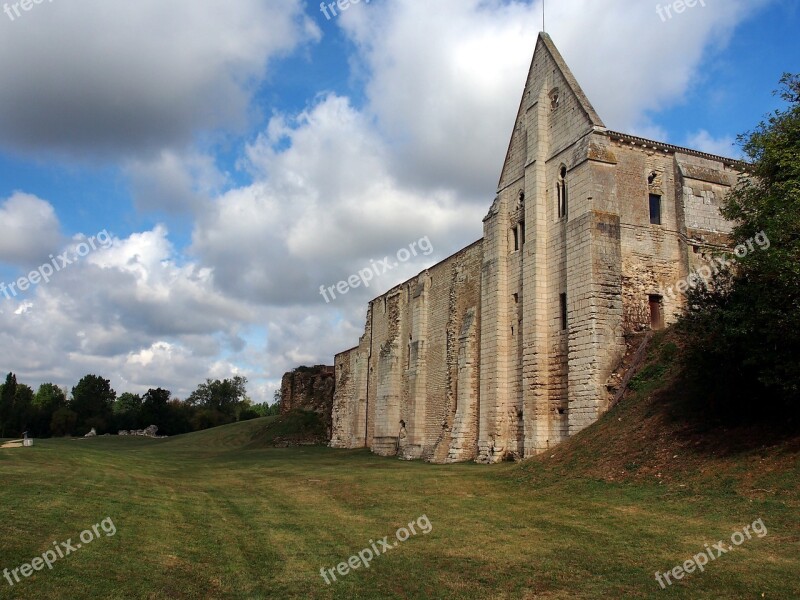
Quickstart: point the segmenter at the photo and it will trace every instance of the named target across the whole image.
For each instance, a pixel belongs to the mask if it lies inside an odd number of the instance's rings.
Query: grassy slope
[[[274,419],[263,419],[164,440],[110,437],[87,440],[38,440],[33,449],[0,451],[0,569],[13,568],[108,516],[119,530],[114,537],[104,537],[13,588],[0,578],[0,598],[604,598],[800,598],[797,446],[787,441],[737,452],[720,432],[699,432],[670,417],[672,374],[659,340],[652,358],[667,367],[651,368],[636,382],[642,393],[631,396],[592,427],[544,457],[523,464],[438,466],[378,458],[364,451],[335,451],[320,447],[270,448],[275,436],[287,433]],[[328,588],[319,575],[319,568],[336,564],[424,513],[434,525],[430,535],[418,535]],[[652,573],[667,570],[760,517],[770,532],[762,539],[755,538],[665,591],[656,584]]]

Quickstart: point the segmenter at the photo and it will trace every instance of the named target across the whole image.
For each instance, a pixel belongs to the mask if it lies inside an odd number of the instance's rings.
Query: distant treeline
[[[205,429],[233,422],[279,414],[279,395],[274,405],[260,404],[254,405],[246,395],[246,378],[238,376],[223,380],[208,380],[202,384],[185,400],[174,398],[169,390],[159,388],[150,390],[142,396],[125,392],[118,396],[106,379],[96,375],[86,375],[72,389],[69,398],[65,390],[52,383],[42,384],[36,392],[29,386],[19,383],[13,373],[9,373],[0,389],[0,438],[19,437],[27,431],[30,436],[41,437],[83,435],[95,427],[98,434],[116,433],[120,430],[138,430],[156,424],[161,435],[175,435]]]

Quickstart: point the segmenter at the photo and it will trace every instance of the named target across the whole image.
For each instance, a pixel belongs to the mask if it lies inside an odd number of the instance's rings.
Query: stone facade
[[[621,363],[626,347],[626,336],[671,322],[682,308],[682,297],[665,297],[662,291],[686,276],[725,242],[731,226],[719,214],[719,205],[744,166],[732,160],[607,130],[547,34],[540,34],[495,199],[484,221],[484,238],[369,303],[365,332],[357,346],[336,356],[331,446],[343,448],[366,447],[381,455],[443,463],[472,460],[488,463],[537,455],[593,423],[608,407],[607,382]]]
[[[301,367],[285,374],[282,379],[281,388],[281,414],[286,414],[294,410],[302,410],[315,412],[321,415],[328,429],[329,435],[332,428],[332,409],[334,393],[334,367],[330,366],[319,365],[312,367]]]

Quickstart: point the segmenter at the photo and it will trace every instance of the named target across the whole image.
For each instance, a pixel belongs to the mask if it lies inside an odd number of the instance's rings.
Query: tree
[[[111,422],[113,404],[116,398],[116,393],[110,386],[110,381],[95,375],[86,375],[72,390],[72,399],[69,407],[78,415],[78,425],[82,428],[89,429],[91,426],[103,431]]]
[[[51,434],[50,426],[53,415],[58,409],[63,408],[67,406],[66,392],[53,383],[45,383],[40,386],[33,399],[33,422],[32,427],[36,436],[46,436]]]
[[[723,215],[736,223],[731,238],[749,250],[734,269],[726,270],[713,280],[711,287],[701,285],[689,298],[690,310],[683,324],[690,337],[687,362],[693,368],[700,390],[729,416],[751,419],[769,415],[782,419],[789,414],[800,415],[800,252],[800,76],[785,74],[781,81],[783,88],[779,93],[789,106],[772,114],[751,133],[738,137],[751,164],[748,172],[729,195],[722,210]]]
[[[33,409],[34,393],[32,388],[23,384],[16,385],[16,391],[11,424],[15,427],[16,435],[22,435],[23,432],[28,431],[32,427],[34,414]]]
[[[75,428],[78,418],[78,414],[66,407],[62,407],[55,412],[51,420],[50,427],[52,435],[57,436],[66,436],[72,434]]]
[[[144,427],[141,422],[142,398],[138,395],[127,392],[125,392],[114,402],[113,409],[115,428],[125,430],[140,429]]]
[[[220,413],[230,422],[236,419],[239,410],[244,404],[246,396],[246,388],[247,378],[240,376],[236,376],[232,379],[218,380],[207,379],[206,383],[200,384],[187,400],[191,406],[200,407],[212,411]]]
[[[167,424],[169,417],[169,403],[171,395],[170,391],[159,388],[157,389],[151,389],[144,395],[142,403],[142,422],[148,426],[153,424],[164,430]]]
[[[4,384],[0,388],[0,438],[4,438],[7,435],[12,435],[12,420],[14,412],[14,408],[17,384],[16,377],[13,373],[9,373]]]

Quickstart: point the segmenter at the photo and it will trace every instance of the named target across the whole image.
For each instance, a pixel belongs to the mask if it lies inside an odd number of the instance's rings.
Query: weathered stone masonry
[[[540,34],[495,199],[484,221],[484,238],[369,303],[365,331],[357,346],[336,356],[331,446],[343,448],[370,447],[376,454],[443,463],[471,460],[489,463],[539,454],[594,422],[608,407],[607,382],[625,354],[625,336],[675,320],[683,299],[662,294],[706,260],[709,252],[724,244],[731,227],[719,214],[719,205],[743,166],[732,160],[607,130],[547,34]]]

